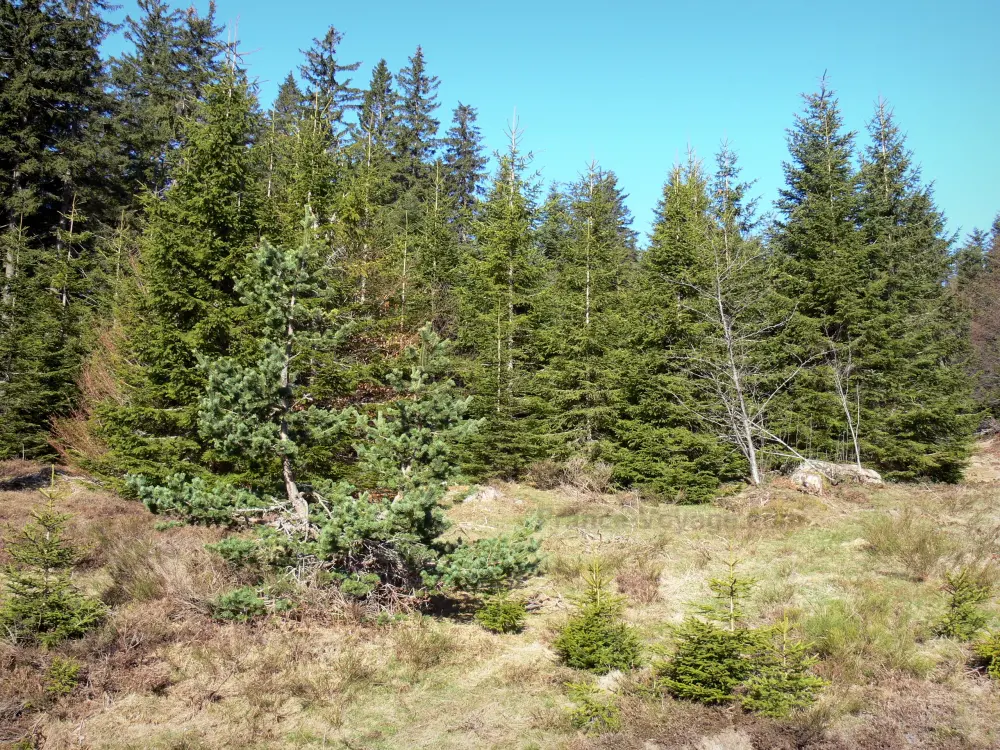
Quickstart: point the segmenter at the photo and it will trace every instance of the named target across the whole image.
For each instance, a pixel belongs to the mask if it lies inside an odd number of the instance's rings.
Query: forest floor
[[[220,537],[216,530],[171,525],[77,474],[58,477],[59,509],[72,514],[71,536],[88,551],[76,574],[77,584],[113,606],[105,627],[81,640],[67,642],[50,651],[0,644],[0,745],[54,748],[407,748],[610,748],[718,750],[771,750],[775,748],[1000,748],[1000,684],[969,668],[969,646],[931,635],[945,607],[942,573],[957,566],[1000,561],[1000,447],[1000,442],[981,444],[964,483],[956,485],[837,486],[821,496],[802,494],[784,479],[701,506],[657,505],[628,494],[599,494],[568,485],[545,491],[521,485],[494,484],[495,491],[456,490],[449,513],[459,533],[493,535],[535,513],[543,522],[544,573],[524,587],[534,609],[522,634],[490,635],[464,614],[373,619],[332,594],[308,591],[294,612],[248,624],[220,623],[210,618],[208,602],[240,581],[203,545]],[[589,678],[558,664],[551,646],[591,561],[598,558],[628,599],[627,619],[640,629],[651,661],[693,602],[706,600],[708,579],[722,573],[731,549],[741,560],[740,571],[757,579],[747,605],[753,625],[791,617],[822,657],[815,669],[830,682],[815,707],[788,721],[762,719],[735,707],[709,708],[655,696],[641,689],[649,669],[600,679],[622,708],[623,730],[590,738],[572,727],[566,684]],[[0,463],[0,523],[18,528],[44,499],[45,473],[29,463]],[[55,697],[46,691],[48,666],[56,656],[82,662],[82,680],[68,696]],[[997,600],[989,604],[993,627],[1000,626]]]

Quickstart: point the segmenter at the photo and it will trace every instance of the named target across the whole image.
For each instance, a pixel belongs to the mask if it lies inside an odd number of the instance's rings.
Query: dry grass
[[[90,549],[77,581],[112,605],[112,615],[102,630],[50,652],[0,645],[0,744],[30,735],[46,748],[536,748],[686,748],[693,750],[900,748],[988,748],[1000,746],[1000,689],[967,671],[965,646],[930,637],[929,626],[943,611],[940,573],[959,564],[987,565],[1000,551],[1000,454],[977,455],[974,480],[964,485],[837,489],[817,500],[781,482],[727,497],[714,506],[683,507],[648,504],[634,496],[603,495],[599,485],[568,486],[563,471],[548,490],[505,484],[448,510],[459,534],[474,537],[506,531],[534,512],[543,519],[544,573],[526,586],[534,608],[523,633],[496,637],[470,622],[415,616],[376,626],[348,600],[328,591],[305,590],[293,615],[249,625],[219,624],[206,615],[206,602],[240,581],[203,547],[219,533],[194,527],[155,531],[152,517],[140,506],[105,493],[82,478],[60,477],[73,538]],[[666,643],[670,627],[707,595],[706,579],[720,573],[731,546],[742,560],[741,571],[757,579],[747,607],[754,625],[790,616],[823,656],[818,669],[833,683],[816,707],[790,721],[778,722],[736,712],[646,696],[643,671],[616,684],[625,725],[619,734],[584,738],[569,723],[565,683],[584,678],[559,664],[547,645],[566,616],[586,565],[598,558],[630,602],[626,616],[652,646]],[[79,660],[84,680],[70,695],[58,699],[45,692],[45,672],[55,656]],[[41,497],[30,485],[0,492],[0,521],[20,525]],[[0,464],[0,477],[28,477],[44,468],[28,463]],[[990,612],[1000,624],[996,601]]]

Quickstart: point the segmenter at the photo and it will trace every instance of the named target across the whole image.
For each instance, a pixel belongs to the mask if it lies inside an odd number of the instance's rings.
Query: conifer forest
[[[648,235],[637,231],[613,165],[591,160],[571,182],[548,182],[517,121],[481,123],[474,100],[440,101],[433,50],[415,47],[402,70],[343,57],[344,30],[329,26],[300,53],[273,101],[261,101],[252,65],[214,14],[146,0],[123,22],[124,51],[103,55],[114,9],[102,0],[0,0],[0,518],[6,525],[0,565],[0,741],[13,747],[670,748],[1000,748],[1000,605],[1000,225],[953,233],[889,100],[879,98],[865,122],[844,121],[832,71],[788,113],[783,185],[777,195],[760,194],[728,141],[712,155],[686,151],[665,176]],[[490,154],[482,132],[506,127],[505,147]]]

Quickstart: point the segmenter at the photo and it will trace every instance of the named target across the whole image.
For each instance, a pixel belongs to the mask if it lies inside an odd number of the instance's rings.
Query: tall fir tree
[[[535,208],[533,188],[525,174],[531,157],[521,151],[521,134],[515,121],[511,127],[509,152],[501,156],[493,182],[475,225],[476,245],[465,250],[460,287],[459,344],[469,356],[468,384],[474,396],[473,414],[485,419],[483,429],[471,444],[467,461],[475,471],[515,474],[544,453],[537,399],[531,388],[538,361],[533,332],[539,311],[534,297],[543,276],[542,260],[532,241]]]
[[[400,70],[396,77],[399,87],[398,114],[394,147],[394,154],[399,166],[401,180],[405,190],[412,189],[429,176],[431,163],[438,146],[438,134],[439,122],[434,115],[438,107],[437,94],[439,79],[427,72],[423,49],[419,46],[409,60],[409,64]]]
[[[338,48],[344,35],[331,25],[322,38],[314,39],[312,47],[304,52],[307,61],[299,68],[303,78],[308,84],[305,93],[306,98],[319,113],[320,117],[329,124],[335,147],[339,147],[346,129],[346,116],[357,108],[359,93],[351,84],[351,79],[345,75],[358,70],[360,62],[342,64],[339,58]]]
[[[151,195],[147,205],[149,217],[141,243],[136,300],[130,313],[127,367],[122,376],[130,396],[124,406],[107,405],[99,417],[108,446],[107,469],[114,473],[140,473],[158,480],[177,471],[198,471],[205,446],[197,434],[198,398],[204,389],[205,375],[197,366],[197,356],[219,356],[239,350],[240,301],[234,283],[243,273],[252,247],[257,243],[260,229],[260,177],[255,157],[250,148],[260,126],[255,97],[242,71],[231,67],[220,82],[210,87],[195,116],[186,121],[172,183],[161,199]]]
[[[484,193],[485,169],[488,160],[484,152],[481,133],[477,123],[477,109],[459,102],[453,113],[452,125],[443,141],[444,149],[443,159],[446,191],[454,206],[455,216],[453,222],[460,242],[467,242],[477,203]]]
[[[990,232],[975,229],[956,256],[954,277],[951,285],[961,305],[971,320],[971,340],[974,352],[968,370],[975,383],[974,396],[979,407],[995,418],[1000,418],[1000,214],[994,221]]]
[[[558,442],[560,454],[581,453],[593,458],[598,452],[601,443],[611,436],[615,421],[615,367],[612,349],[621,332],[622,322],[620,315],[635,254],[635,233],[630,227],[632,218],[615,175],[591,162],[586,173],[569,190],[566,233],[553,255],[552,281],[547,290],[550,301],[543,331],[545,364],[539,374],[539,388],[548,407],[547,432]]]
[[[699,161],[690,154],[686,164],[673,167],[658,205],[649,245],[640,260],[626,312],[626,327],[618,357],[619,416],[615,425],[616,475],[621,482],[643,485],[659,495],[678,501],[697,502],[711,497],[721,480],[739,477],[741,472],[732,450],[723,444],[714,432],[704,431],[701,417],[704,393],[700,384],[692,380],[684,367],[684,356],[696,349],[702,333],[702,323],[690,308],[697,295],[693,288],[706,272],[704,251],[714,227],[708,180]]]
[[[206,88],[221,74],[224,45],[219,36],[222,28],[215,23],[215,5],[213,0],[204,15],[199,15],[193,7],[185,11],[170,8],[164,0],[139,0],[140,18],[126,17],[124,38],[132,47],[111,61],[111,84],[118,98],[129,158],[128,179],[150,190],[163,191],[169,178],[171,155],[179,145],[182,124],[204,97]]]
[[[855,420],[860,420],[864,427],[858,431],[845,413],[851,432],[859,432],[856,444],[861,454],[893,479],[926,478],[957,481],[969,452],[969,440],[976,418],[965,368],[969,353],[967,324],[953,295],[945,287],[951,271],[950,239],[944,234],[944,217],[936,208],[930,188],[921,183],[919,171],[886,103],[881,100],[868,127],[871,143],[863,156],[860,173],[859,220],[865,246],[868,288],[860,302],[865,314],[855,327],[855,340],[847,345],[853,350]]]
[[[118,179],[120,147],[112,127],[113,101],[104,89],[104,67],[98,49],[111,28],[101,15],[108,8],[102,3],[25,0],[0,4],[0,213],[3,223],[0,246],[4,269],[0,314],[0,455],[38,456],[48,454],[47,435],[50,418],[66,413],[76,399],[75,378],[85,347],[84,338],[96,306],[104,296],[106,272],[99,236],[112,222],[125,185]]]
[[[787,134],[791,160],[784,165],[786,186],[781,189],[778,204],[780,215],[773,234],[783,273],[782,291],[794,302],[796,313],[785,329],[785,349],[796,364],[812,362],[825,353],[846,364],[868,313],[863,302],[871,286],[873,269],[868,265],[864,239],[858,227],[858,176],[853,166],[855,133],[843,130],[838,101],[824,78],[817,93],[804,95],[805,108]],[[813,457],[843,458],[851,442],[843,404],[833,383],[834,367],[810,367],[789,390],[795,408],[784,411],[784,419],[776,420],[772,429],[790,445]]]

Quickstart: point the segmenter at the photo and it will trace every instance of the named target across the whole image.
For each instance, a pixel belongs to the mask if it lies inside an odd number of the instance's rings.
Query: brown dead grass
[[[834,489],[820,498],[804,495],[780,480],[705,507],[656,506],[633,496],[499,484],[481,500],[462,501],[471,491],[458,493],[450,512],[458,534],[474,537],[506,531],[536,513],[544,520],[545,573],[526,585],[534,609],[522,634],[497,637],[468,622],[411,615],[396,623],[373,625],[369,614],[331,590],[305,589],[293,614],[246,625],[217,623],[208,616],[208,601],[242,582],[203,546],[220,532],[195,528],[154,529],[155,518],[137,504],[114,497],[80,477],[59,477],[74,540],[90,549],[77,581],[113,607],[107,624],[96,633],[48,652],[0,644],[0,744],[31,736],[44,748],[511,748],[689,748],[693,750],[915,748],[1000,748],[1000,691],[995,684],[967,672],[968,647],[930,637],[927,626],[943,607],[942,571],[1000,554],[1000,493],[992,473],[1000,478],[1000,454],[987,453],[970,483],[952,487],[932,485]],[[706,579],[720,573],[731,546],[743,560],[740,570],[758,581],[747,607],[750,620],[759,625],[789,616],[805,630],[816,629],[821,673],[834,682],[815,708],[789,721],[772,721],[740,712],[648,697],[641,671],[614,686],[626,722],[622,733],[584,738],[569,723],[565,683],[588,678],[559,664],[548,646],[581,587],[580,572],[598,558],[631,603],[625,615],[654,647],[668,644],[668,628],[707,595]],[[925,575],[912,575],[905,555],[874,554],[865,533],[873,519],[899,519],[905,512],[926,521],[956,545],[933,558]],[[45,672],[54,656],[79,660],[84,678],[71,694],[58,700],[45,692]],[[18,526],[43,497],[32,488],[0,491],[0,521]],[[0,474],[28,476],[45,468],[27,462],[5,463]],[[883,528],[891,551],[919,534]]]

